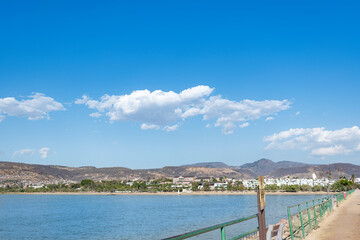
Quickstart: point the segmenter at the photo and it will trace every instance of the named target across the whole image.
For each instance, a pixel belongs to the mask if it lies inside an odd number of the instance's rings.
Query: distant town
[[[172,178],[147,179],[147,180],[136,179],[126,180],[94,181],[89,179],[82,180],[81,182],[68,181],[60,182],[19,183],[13,182],[0,184],[0,192],[4,193],[9,192],[119,192],[148,192],[152,193],[161,192],[183,192],[212,191],[253,191],[258,188],[258,179],[237,179],[225,177],[206,177],[186,176],[177,176]],[[342,177],[340,179],[318,178],[313,173],[313,178],[284,177],[275,179],[273,178],[265,178],[265,190],[270,191],[292,192],[307,191],[317,192],[322,191],[345,191],[360,187],[360,179],[353,176],[349,179]]]
[[[148,192],[152,193],[161,192],[179,192],[253,191],[257,189],[258,185],[257,176],[265,176],[265,187],[267,191],[295,192],[304,191],[342,191],[358,187],[360,180],[360,166],[352,164],[342,163],[323,165],[315,165],[286,161],[274,162],[268,159],[260,159],[260,160],[238,166],[230,166],[220,162],[210,162],[179,166],[165,167],[157,169],[131,169],[120,167],[103,168],[87,167],[71,167],[51,165],[42,165],[6,162],[0,162],[0,192],[4,193],[9,192]]]

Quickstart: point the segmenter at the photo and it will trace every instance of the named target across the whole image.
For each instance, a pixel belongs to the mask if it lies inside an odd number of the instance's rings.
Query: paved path
[[[349,198],[343,202],[340,206],[319,224],[319,228],[311,232],[305,240],[342,240],[340,239],[349,240],[360,240],[360,190],[356,190],[355,192],[351,194]]]

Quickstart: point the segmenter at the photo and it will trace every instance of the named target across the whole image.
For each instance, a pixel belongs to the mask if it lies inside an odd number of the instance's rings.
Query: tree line
[[[187,190],[198,191],[211,191],[210,184],[209,182],[194,182],[188,187],[174,187],[171,179],[160,179],[149,181],[137,181],[129,182],[125,180],[123,181],[94,181],[89,179],[85,179],[78,183],[74,183],[66,184],[62,183],[45,185],[41,187],[24,186],[21,184],[12,186],[8,185],[0,188],[0,193],[13,192],[93,192],[170,192]],[[269,184],[265,185],[265,190],[269,191],[296,192],[303,191],[311,192],[327,191],[328,189],[333,192],[337,192],[346,191],[357,188],[360,188],[360,184],[348,179],[341,179],[332,184],[334,185],[326,186],[316,185],[312,187],[309,185],[284,185],[278,186],[275,184]],[[229,182],[225,188],[224,186],[215,188],[216,191],[236,191],[257,190],[255,189],[249,189],[245,187],[241,181],[236,181],[235,183]]]

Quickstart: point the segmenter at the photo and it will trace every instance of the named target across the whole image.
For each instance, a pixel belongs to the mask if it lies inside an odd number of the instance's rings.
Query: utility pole
[[[258,218],[259,232],[259,236],[260,240],[266,240],[266,232],[265,213],[265,194],[264,177],[262,176],[258,176],[258,180],[259,184],[258,186],[259,188],[257,192],[258,212]]]

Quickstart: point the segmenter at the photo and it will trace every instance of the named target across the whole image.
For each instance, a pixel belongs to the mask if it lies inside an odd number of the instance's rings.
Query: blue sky
[[[360,33],[359,4],[352,2],[340,6],[339,2],[303,1],[299,2],[277,1],[271,3],[264,1],[241,3],[237,1],[222,2],[214,1],[141,1],[100,3],[96,1],[13,1],[0,3],[0,156],[2,161],[79,166],[121,166],[133,168],[149,168],[209,161],[221,161],[231,165],[238,165],[265,157],[276,161],[287,160],[315,163],[343,162],[360,163],[359,103],[360,99]],[[91,113],[98,113],[99,117],[90,117]],[[108,100],[99,100],[108,94]],[[188,94],[180,94],[188,88]]]

